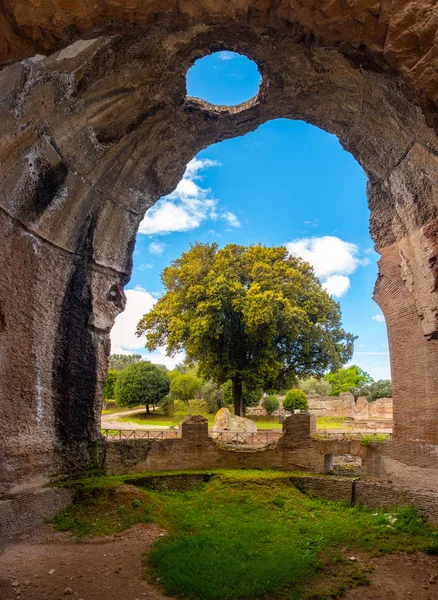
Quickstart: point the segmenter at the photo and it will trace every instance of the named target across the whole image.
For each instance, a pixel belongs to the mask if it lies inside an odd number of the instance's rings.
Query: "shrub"
[[[323,396],[329,396],[331,393],[331,384],[324,379],[318,379],[315,377],[310,377],[310,378],[299,381],[299,388],[307,395],[313,395],[317,394]]]
[[[291,413],[295,410],[308,410],[308,402],[305,393],[301,390],[297,388],[288,391],[283,401],[283,408]]]
[[[275,396],[269,395],[264,399],[263,406],[267,414],[270,415],[275,411],[278,410],[280,404],[278,399]]]
[[[213,414],[222,407],[223,398],[223,394],[222,387],[210,380],[204,384],[202,391],[203,398],[207,405],[208,412]]]

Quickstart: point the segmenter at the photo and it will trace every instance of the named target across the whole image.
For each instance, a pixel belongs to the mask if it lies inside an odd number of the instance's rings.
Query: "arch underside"
[[[0,73],[0,232],[2,285],[0,289],[0,377],[3,466],[0,478],[4,494],[41,483],[49,478],[102,465],[103,449],[100,439],[101,389],[106,370],[110,329],[124,305],[123,287],[129,282],[136,232],[147,208],[176,187],[189,160],[209,144],[247,133],[272,118],[302,119],[336,135],[345,149],[352,153],[367,173],[372,237],[381,256],[375,298],[387,318],[394,394],[394,442],[376,462],[375,476],[419,485],[425,473],[436,472],[435,484],[429,474],[425,485],[438,487],[438,144],[433,128],[433,102],[415,94],[414,81],[395,72],[382,49],[355,49],[351,39],[330,44],[313,43],[289,27],[237,19],[173,17],[169,8],[168,17],[121,34],[80,41],[46,58],[40,56],[8,65]],[[196,58],[222,47],[246,54],[258,64],[263,78],[258,97],[236,108],[216,107],[185,95],[185,74]],[[33,38],[26,26],[21,45],[10,42],[2,52],[4,63],[22,53],[65,45],[68,36]],[[92,36],[92,21],[80,34]],[[8,23],[16,36],[18,30],[10,14]]]

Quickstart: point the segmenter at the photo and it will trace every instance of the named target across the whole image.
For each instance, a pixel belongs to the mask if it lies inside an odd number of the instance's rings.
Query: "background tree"
[[[216,413],[223,405],[223,394],[222,387],[218,384],[210,380],[203,385],[202,392],[203,398],[207,405],[208,412],[212,414]]]
[[[190,414],[190,406],[189,402],[195,398],[202,389],[202,384],[201,380],[194,376],[189,374],[179,374],[172,378],[170,386],[171,395],[175,399],[182,401],[186,404],[189,416]]]
[[[308,410],[309,405],[306,396],[304,392],[298,388],[296,388],[288,391],[283,401],[283,408],[287,411],[292,413],[296,410]]]
[[[330,396],[331,392],[331,384],[323,378],[318,379],[314,377],[310,377],[312,378],[303,379],[298,382],[299,388],[307,395],[313,395]]]
[[[198,361],[198,372],[200,377],[222,383],[231,378],[235,414],[244,414],[243,387],[252,390],[259,388],[265,390],[287,387],[298,378],[318,374],[339,368],[352,357],[354,336],[345,332],[341,327],[340,307],[324,290],[309,264],[289,255],[285,247],[241,246],[231,244],[221,249],[215,244],[201,244],[197,243],[162,272],[162,281],[166,291],[151,311],[140,320],[136,331],[139,336],[146,334],[146,345],[149,351],[166,344],[168,356],[185,349],[187,361]]]
[[[119,371],[112,369],[108,370],[103,390],[103,396],[105,401],[114,400],[115,398],[115,386],[119,373]]]
[[[150,414],[150,405],[157,405],[166,397],[169,392],[170,386],[170,379],[163,367],[155,365],[147,361],[143,361],[135,362],[124,369],[119,373],[115,387],[115,393],[117,404],[123,407],[132,407],[141,404],[145,404],[147,414]]]
[[[358,397],[366,397],[368,401],[372,401],[381,398],[392,398],[392,385],[390,380],[378,380],[378,381],[371,383],[355,388],[351,388],[351,391],[357,400]]]
[[[275,396],[271,395],[267,395],[263,402],[263,406],[267,414],[270,415],[274,412],[279,409],[280,404],[278,399]]]
[[[371,383],[370,387],[371,399],[374,400],[381,398],[392,398],[392,385],[391,380],[378,380],[377,382]]]
[[[362,369],[356,365],[351,365],[350,367],[342,368],[334,372],[328,373],[323,378],[332,385],[332,395],[337,396],[341,393],[350,391],[351,388],[359,388],[365,384],[374,382],[373,381],[372,377]]]
[[[108,369],[113,370],[120,371],[132,364],[141,360],[142,360],[142,356],[139,354],[129,354],[125,355],[121,354],[111,354],[108,359]]]

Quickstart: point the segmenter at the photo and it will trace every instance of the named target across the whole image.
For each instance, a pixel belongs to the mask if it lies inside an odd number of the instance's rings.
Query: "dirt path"
[[[118,535],[77,543],[66,533],[53,533],[50,526],[45,526],[33,534],[8,545],[0,556],[0,600],[62,600],[70,598],[77,600],[167,600],[155,587],[148,584],[141,576],[141,560],[143,552],[162,532],[157,525],[137,525],[130,530]]]
[[[11,542],[0,555],[0,600],[64,600],[70,597],[75,600],[170,600],[141,578],[141,560],[144,550],[163,532],[155,525],[139,525],[119,535],[77,543],[68,534],[52,532],[50,526],[44,526],[31,535]],[[346,600],[438,600],[438,557],[416,554],[378,558],[370,577],[372,585],[347,592]]]

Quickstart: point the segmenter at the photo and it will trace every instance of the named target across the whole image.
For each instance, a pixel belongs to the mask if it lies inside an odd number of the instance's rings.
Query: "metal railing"
[[[178,438],[178,429],[154,430],[125,430],[103,429],[102,428],[101,433],[110,440],[139,439],[164,440],[165,439],[174,439]]]
[[[244,434],[246,433],[216,432],[209,431],[209,436],[216,441],[224,445],[237,446],[243,447],[244,446],[261,447],[277,442],[282,435],[282,431],[262,431],[255,433]],[[157,440],[174,439],[179,437],[178,429],[150,430],[142,430],[102,429],[101,432],[108,440],[143,439]],[[356,439],[370,441],[392,441],[392,433],[359,433],[337,432],[316,432],[313,439],[348,441]]]

